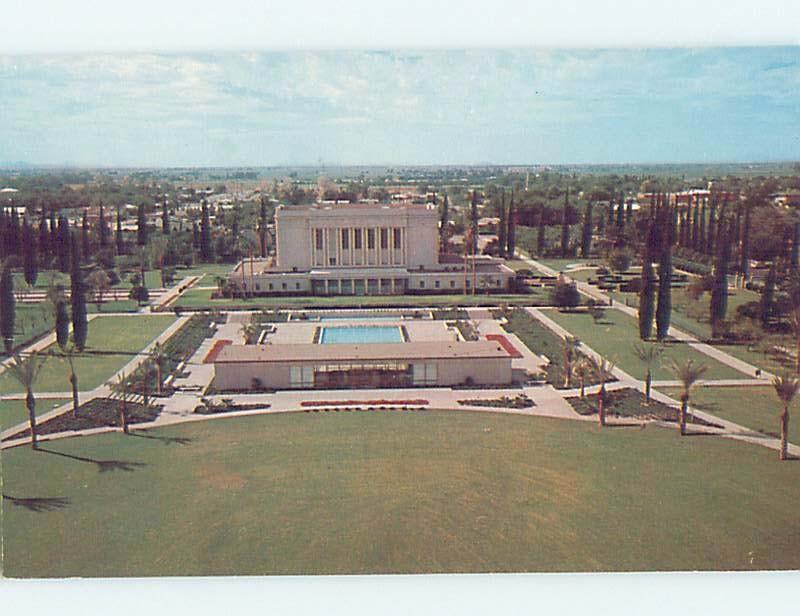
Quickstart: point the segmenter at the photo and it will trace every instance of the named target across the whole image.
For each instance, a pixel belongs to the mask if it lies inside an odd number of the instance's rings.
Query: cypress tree
[[[266,258],[268,253],[267,238],[267,232],[268,222],[266,197],[262,196],[260,200],[259,227],[259,238],[261,257]],[[193,228],[197,228],[195,224]]]
[[[72,260],[71,275],[71,301],[73,333],[73,341],[77,350],[82,352],[85,347],[88,331],[88,326],[85,289],[81,267],[81,257],[78,243],[74,235],[71,237],[73,259]]]
[[[501,197],[499,209],[498,236],[498,257],[505,257],[506,253],[507,235],[507,213],[505,201],[505,189],[503,188],[501,192]]]
[[[657,247],[656,242],[657,235],[655,222],[649,221],[642,254],[642,265],[640,285],[638,318],[639,322],[639,334],[642,341],[650,338],[652,334],[652,327],[655,310],[655,276],[653,268],[653,256]]]
[[[478,216],[477,197],[477,193],[474,189],[471,194],[470,211],[470,218],[471,240],[470,252],[473,254],[477,254],[479,228],[478,227]]]
[[[36,236],[26,218],[23,224],[23,264],[24,278],[29,285],[35,285],[38,275],[38,250]]]
[[[696,198],[695,206],[692,212],[691,233],[691,248],[696,251],[699,250],[699,218],[700,200],[699,195]]]
[[[732,235],[732,248],[737,258],[741,256],[741,209],[742,211],[741,203],[737,201],[736,210],[734,221],[734,227]]]
[[[88,259],[90,252],[89,234],[89,230],[87,210],[84,208],[82,219],[81,242],[81,247],[82,257],[84,260]]]
[[[513,259],[515,254],[516,242],[516,224],[515,219],[516,215],[514,197],[514,191],[512,187],[507,218],[507,231],[506,256]]]
[[[617,210],[616,227],[620,230],[624,228],[624,210],[625,206],[624,193],[621,191],[618,205]]]
[[[568,217],[569,195],[569,188],[567,188],[565,192],[565,198],[561,218],[561,253],[562,257],[567,257],[569,250],[569,230]]]
[[[547,248],[546,228],[545,221],[545,206],[542,204],[539,209],[538,229],[537,236],[537,255],[541,257],[545,255]]]
[[[633,219],[633,199],[628,199],[627,201],[625,221],[627,226],[631,223]]]
[[[684,236],[685,242],[684,246],[687,248],[692,248],[692,232],[693,210],[692,205],[693,201],[690,195],[687,200],[687,208],[685,213],[686,225],[685,235]]]
[[[137,218],[137,244],[140,246],[146,246],[148,239],[147,222],[144,202],[138,205]]]
[[[121,255],[125,254],[125,245],[123,232],[122,227],[121,216],[119,207],[117,207],[116,216],[116,225],[115,242],[117,255]]]
[[[10,263],[7,259],[0,267],[3,267],[0,271],[0,336],[2,336],[5,350],[10,353],[13,348],[16,310],[15,299],[13,285],[13,277],[12,268]]]
[[[50,229],[50,239],[49,244],[52,249],[57,252],[58,248],[58,231],[55,211],[51,211],[50,216],[49,231]]]
[[[99,245],[101,249],[106,249],[108,246],[109,236],[108,229],[105,217],[104,207],[101,203],[99,207],[98,234]]]
[[[446,250],[448,238],[449,216],[449,199],[447,193],[445,193],[441,209],[440,226],[440,248],[442,251]]]
[[[614,224],[614,208],[613,193],[611,193],[609,197],[607,216],[607,226],[610,227]]]
[[[660,216],[663,230],[659,264],[658,300],[656,314],[657,340],[662,341],[667,337],[671,319],[671,290],[672,268],[672,245],[674,237],[674,231],[671,214],[667,207],[663,207],[664,214]]]
[[[47,218],[44,210],[42,210],[39,226],[38,247],[45,264],[47,262],[47,258],[50,254],[50,234],[48,228]]]
[[[58,263],[58,269],[63,273],[69,272],[70,268],[70,247],[71,249],[69,224],[65,216],[60,216],[58,223],[57,255]]]
[[[63,298],[59,298],[56,303],[55,312],[55,327],[57,342],[58,346],[63,350],[67,347],[69,339],[69,331],[70,317],[67,308],[66,303]]]
[[[210,217],[208,207],[206,200],[202,200],[202,213],[200,235],[200,253],[203,261],[210,261],[212,257],[211,232]]]
[[[591,251],[592,234],[593,226],[592,212],[593,208],[593,202],[590,200],[587,205],[585,212],[584,224],[582,230],[581,253],[584,258],[588,258]]]
[[[0,260],[9,255],[8,244],[10,240],[10,232],[7,221],[5,208],[0,208]]]
[[[164,199],[161,220],[162,224],[162,235],[169,235],[171,231],[170,226],[170,215],[167,198],[165,197]]]
[[[717,236],[718,240],[718,249],[712,273],[713,278],[710,305],[710,319],[713,337],[718,337],[721,333],[721,327],[727,313],[727,286],[728,264],[731,253],[731,244],[733,232],[733,225],[723,222],[720,231]]]
[[[698,250],[704,254],[708,253],[707,252],[706,220],[706,200],[702,199],[700,202],[699,226],[699,245]]]
[[[797,273],[800,262],[800,222],[795,222],[794,227],[794,236],[792,246],[790,262],[792,272]]]
[[[716,220],[717,199],[716,194],[712,194],[710,201],[707,237],[707,250],[708,254],[713,255],[715,252],[715,242]]]
[[[16,207],[12,207],[9,219],[7,232],[8,234],[7,239],[8,243],[7,248],[7,254],[14,255],[21,255],[21,244],[20,240],[21,236],[21,231],[19,218]]]
[[[199,228],[196,222],[192,222],[192,235],[193,233],[192,240],[193,248],[199,252],[200,246],[200,233]]]

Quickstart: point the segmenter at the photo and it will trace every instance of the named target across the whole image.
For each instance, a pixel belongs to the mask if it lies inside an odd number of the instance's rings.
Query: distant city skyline
[[[183,167],[197,166],[396,165],[695,163],[800,160],[800,47],[655,50],[544,50],[261,52],[248,53],[0,56],[0,162],[18,161],[36,165]]]

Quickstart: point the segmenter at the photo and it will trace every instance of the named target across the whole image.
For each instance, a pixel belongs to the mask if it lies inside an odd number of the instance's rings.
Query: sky
[[[800,160],[800,47],[764,47],[760,48],[559,50],[377,51],[49,55],[0,55],[0,161],[51,165],[124,166],[252,166],[285,165],[538,164],[656,162],[698,162]]]

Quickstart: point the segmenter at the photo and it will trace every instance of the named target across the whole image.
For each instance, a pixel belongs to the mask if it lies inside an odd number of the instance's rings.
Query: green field
[[[746,387],[699,387],[692,390],[690,401],[691,406],[744,426],[776,437],[780,435],[779,416],[782,409],[773,387],[769,386]],[[800,445],[800,399],[796,399],[790,410],[789,435],[789,442]],[[680,394],[678,388],[658,388],[664,393],[676,399]]]
[[[4,500],[4,543],[6,576],[111,576],[539,571],[579,571],[798,568],[800,561],[797,502],[800,498],[800,465],[779,462],[773,451],[724,439],[679,437],[676,432],[651,426],[643,429],[601,429],[594,424],[508,415],[432,412],[370,412],[278,415],[208,421],[151,431],[141,437],[110,434],[45,443],[40,453],[23,446],[2,452],[6,497],[34,501]],[[47,505],[44,499],[63,499],[49,511],[31,511],[20,504]],[[190,440],[170,445],[170,436]]]
[[[222,299],[211,299],[213,289],[192,288],[183,293],[172,306],[193,309],[208,308],[212,309],[269,307],[274,308],[286,307],[291,308],[318,308],[390,306],[395,307],[433,306],[518,304],[532,306],[548,304],[548,294],[543,290],[535,290],[531,294],[519,295],[393,295],[374,296],[282,297],[269,297]]]
[[[544,314],[569,331],[594,350],[606,357],[621,369],[638,379],[643,379],[645,375],[645,368],[634,353],[634,344],[639,342],[638,325],[634,318],[614,309],[607,309],[601,323],[595,324],[591,316],[582,312],[562,312],[555,310],[547,310]],[[672,359],[679,361],[690,359],[709,367],[703,378],[713,379],[746,378],[744,374],[713,359],[685,344],[666,344],[662,362],[654,366],[653,375],[654,380],[674,379],[674,375],[665,364]]]
[[[0,431],[20,423],[28,420],[27,410],[24,400],[0,400]],[[45,413],[69,401],[69,399],[46,399],[40,398],[36,400],[36,412],[37,416]]]
[[[89,352],[76,359],[76,370],[79,380],[79,386],[82,391],[90,390],[102,384],[121,368],[174,321],[174,317],[167,315],[149,315],[145,316],[105,316],[96,318],[89,322],[89,331],[86,350]],[[38,378],[35,391],[53,392],[68,391],[70,387],[68,380],[69,368],[66,360],[54,357],[48,359]],[[20,384],[4,371],[0,376],[0,393],[12,393],[21,391]],[[94,354],[100,351],[111,351],[109,354]]]

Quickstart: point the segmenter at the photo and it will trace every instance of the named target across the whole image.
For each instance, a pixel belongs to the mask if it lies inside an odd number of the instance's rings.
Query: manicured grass
[[[186,277],[193,276],[205,276],[201,281],[203,285],[211,285],[216,284],[214,278],[217,276],[225,276],[232,271],[235,266],[233,263],[213,264],[198,264],[189,268],[176,268],[175,275],[176,282]]]
[[[773,388],[769,386],[757,387],[698,387],[692,390],[690,401],[691,406],[744,426],[777,437],[781,434],[779,418],[782,408]],[[790,410],[789,435],[790,442],[800,445],[800,400],[796,399]],[[676,388],[658,388],[664,393],[676,399],[680,396],[680,390]]]
[[[566,272],[569,276],[568,267],[577,264],[582,266],[592,264],[597,264],[602,261],[599,259],[583,259],[576,257],[564,259],[554,258],[537,259],[540,263],[555,270],[557,272]]]
[[[154,315],[136,316],[103,316],[90,321],[86,352],[76,360],[76,371],[78,375],[80,390],[85,391],[90,390],[102,384],[129,361],[143,348],[155,338],[175,320],[171,315]],[[47,361],[41,371],[37,380],[35,391],[55,392],[68,391],[70,386],[68,381],[69,367],[66,360],[52,356]],[[20,384],[4,371],[0,376],[0,393],[10,393],[22,391]]]
[[[587,345],[613,362],[618,367],[639,379],[644,379],[646,368],[635,355],[633,344],[639,342],[638,325],[635,319],[615,309],[607,309],[601,323],[596,324],[588,313],[581,312],[567,313],[554,310],[545,311],[545,315],[569,331]],[[674,375],[666,366],[672,358],[681,362],[689,358],[708,367],[704,379],[743,378],[748,376],[715,360],[684,344],[665,344],[665,349],[661,362],[654,366],[653,375],[654,380],[674,379]]]
[[[0,431],[4,430],[15,425],[28,420],[28,415],[24,400],[0,400]],[[35,408],[37,416],[49,411],[69,401],[69,399],[61,399],[37,398]]]
[[[725,439],[679,437],[675,431],[658,428],[600,429],[596,425],[541,418],[457,412],[313,413],[216,420],[150,431],[145,438],[112,434],[46,443],[42,453],[23,447],[3,451],[4,494],[15,499],[64,499],[51,510],[36,512],[3,500],[6,576],[85,576],[380,573],[798,568],[800,563],[797,503],[800,498],[800,465],[779,462],[773,451]],[[123,462],[128,471],[98,472],[113,466]],[[183,438],[182,444],[163,439]]]
[[[395,306],[419,306],[484,305],[488,306],[501,304],[544,305],[548,303],[547,294],[538,289],[531,293],[522,295],[432,295],[376,296],[284,297],[267,297],[223,299],[211,299],[212,289],[193,288],[186,291],[173,305],[181,308],[199,309],[203,308],[220,309],[237,307],[250,308],[266,307],[275,308],[285,307],[292,308],[303,308]]]

